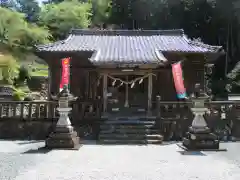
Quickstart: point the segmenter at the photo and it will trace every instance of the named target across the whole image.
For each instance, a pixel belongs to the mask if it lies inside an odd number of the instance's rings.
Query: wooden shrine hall
[[[220,57],[224,52],[221,46],[213,46],[191,40],[185,35],[183,30],[87,30],[77,29],[71,31],[68,37],[64,40],[44,45],[38,46],[36,53],[39,57],[45,60],[49,66],[49,79],[50,83],[49,90],[50,95],[59,93],[59,88],[61,69],[61,58],[70,57],[70,90],[72,94],[80,99],[101,99],[103,104],[102,113],[113,113],[117,114],[150,113],[154,109],[156,97],[160,96],[162,101],[176,101],[177,98],[172,75],[171,63],[181,62],[184,76],[184,84],[188,94],[192,93],[195,84],[198,83],[205,89],[206,83],[204,76],[207,65],[212,63]]]

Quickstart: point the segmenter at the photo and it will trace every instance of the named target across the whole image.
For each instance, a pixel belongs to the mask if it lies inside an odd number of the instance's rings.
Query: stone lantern
[[[72,96],[69,92],[67,87],[65,85],[63,89],[57,96],[51,98],[58,100],[59,104],[59,106],[57,109],[59,112],[60,117],[59,118],[55,129],[46,140],[46,147],[53,149],[55,148],[72,149],[77,149],[80,147],[79,138],[76,131],[75,132],[72,126],[68,115],[72,108],[69,107],[69,101],[72,101],[76,99],[76,98]]]
[[[192,106],[191,110],[194,115],[194,118],[192,122],[191,126],[190,126],[185,138],[183,138],[183,146],[190,150],[202,150],[207,149],[205,150],[215,149],[219,149],[219,141],[217,136],[211,132],[210,128],[208,127],[204,117],[204,115],[208,110],[209,109],[205,107],[205,102],[210,98],[204,93],[203,93],[201,89],[199,84],[195,84],[195,91],[191,99],[193,103],[193,108]]]

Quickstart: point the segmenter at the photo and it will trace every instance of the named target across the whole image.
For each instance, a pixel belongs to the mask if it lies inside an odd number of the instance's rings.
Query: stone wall
[[[0,139],[4,139],[33,140],[45,140],[48,136],[54,129],[56,125],[57,119],[42,119],[28,120],[24,120],[15,118],[9,119],[11,118],[1,118],[0,121]],[[81,139],[97,139],[97,135],[99,131],[99,123],[100,122],[95,119],[90,119],[86,120],[82,120],[81,122],[73,122],[74,127]]]
[[[46,139],[46,138],[53,129],[55,126],[56,122],[52,122],[48,120],[43,120],[45,119],[34,121],[25,121],[18,119],[7,119],[1,118],[0,123],[0,139],[17,139],[36,140],[41,140]]]

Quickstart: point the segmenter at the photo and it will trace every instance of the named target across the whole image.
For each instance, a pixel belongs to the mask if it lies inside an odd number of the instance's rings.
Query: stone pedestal
[[[79,149],[80,145],[80,140],[78,136],[76,130],[75,132],[73,128],[71,125],[70,118],[69,120],[68,114],[71,109],[72,108],[58,108],[59,114],[60,112],[60,117],[58,121],[55,129],[46,140],[46,147],[53,149],[53,148],[57,148],[62,149],[60,148],[67,149]]]
[[[183,138],[183,146],[187,148],[189,150],[215,150],[219,149],[219,141],[217,136],[211,132],[211,131],[208,127],[204,117],[205,112],[209,109],[205,108],[204,107],[204,103],[206,99],[206,98],[203,97],[193,98],[194,107],[191,110],[195,116],[193,120],[192,125],[190,126],[185,138]]]
[[[52,149],[79,149],[80,145],[80,140],[76,131],[75,132],[72,126],[68,115],[71,110],[68,103],[69,101],[74,99],[73,97],[68,91],[66,87],[64,87],[63,91],[61,91],[57,98],[58,98],[59,104],[59,108],[57,109],[59,112],[60,116],[55,129],[46,140],[46,147]]]

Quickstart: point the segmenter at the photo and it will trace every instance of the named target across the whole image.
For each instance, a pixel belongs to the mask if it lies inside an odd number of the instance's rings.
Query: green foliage
[[[23,66],[22,66],[19,68],[19,72],[17,80],[17,84],[22,84],[26,81],[24,80],[29,80],[30,79],[30,75],[27,67]]]
[[[50,35],[46,29],[38,27],[38,26],[31,24],[27,23],[25,20],[24,14],[22,14],[12,10],[0,7],[0,45],[12,51],[18,51],[31,50],[36,44],[40,44],[48,42]]]
[[[24,101],[33,101],[33,97],[30,96],[26,96],[24,99]]]
[[[20,101],[24,100],[25,95],[26,97],[26,93],[25,93],[20,89],[15,89],[14,93],[13,94],[13,100],[16,101]]]
[[[230,92],[240,92],[240,62],[238,62],[234,68],[230,73],[229,72],[227,76],[229,83],[228,81],[228,85]]]
[[[108,20],[111,15],[112,3],[111,5],[112,1],[113,0],[92,0],[92,8],[93,14],[92,18],[93,24],[100,24],[107,23]]]
[[[17,10],[20,12],[25,14],[25,17],[28,22],[36,22],[38,19],[39,11],[40,13],[40,8],[38,2],[35,0],[17,0],[17,5],[18,3]]]
[[[73,28],[86,28],[90,25],[91,9],[91,4],[89,3],[82,3],[75,0],[71,1],[65,1],[58,4],[48,4],[44,6],[41,13],[40,14],[40,24],[45,26],[48,27],[52,34],[55,39],[58,39],[65,38],[67,34]]]
[[[17,73],[15,73],[18,66],[17,62],[16,61],[13,56],[5,54],[0,54],[0,80],[1,80],[3,84],[12,84],[13,82],[14,77],[15,79],[16,74]]]
[[[16,1],[14,0],[0,0],[0,7],[9,8],[15,8],[16,6]]]

